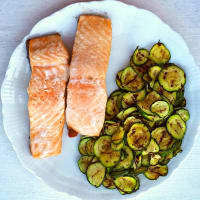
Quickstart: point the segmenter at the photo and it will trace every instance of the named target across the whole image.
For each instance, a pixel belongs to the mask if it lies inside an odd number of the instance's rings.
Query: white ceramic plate
[[[115,1],[106,1],[102,2],[78,3],[69,6],[42,20],[34,26],[30,33],[19,45],[14,52],[11,58],[2,88],[1,95],[3,106],[3,121],[5,130],[18,156],[24,167],[31,171],[31,172],[57,191],[66,193],[70,195],[89,200],[94,198],[97,200],[125,199],[136,196],[161,183],[167,180],[190,151],[196,134],[198,130],[199,115],[196,111],[200,109],[200,73],[182,37],[175,32],[167,25],[151,12]],[[25,42],[28,38],[50,33],[59,32],[62,36],[67,48],[71,51],[79,15],[84,14],[97,14],[109,17],[112,21],[113,35],[112,48],[108,72],[107,73],[107,83],[108,93],[116,89],[115,80],[116,72],[128,64],[130,56],[137,45],[142,47],[149,48],[160,39],[171,50],[171,61],[183,67],[187,75],[186,93],[187,106],[191,114],[191,118],[188,124],[187,132],[184,139],[183,146],[183,153],[174,158],[169,164],[169,173],[167,177],[161,177],[156,181],[149,181],[141,175],[141,186],[139,191],[130,195],[121,196],[116,189],[115,191],[108,190],[102,187],[97,189],[91,186],[87,181],[85,176],[78,169],[77,162],[79,155],[77,146],[78,146],[79,137],[73,138],[67,138],[67,129],[65,128],[63,136],[63,141],[62,154],[56,157],[41,160],[33,159],[29,151],[29,122],[27,108],[27,88],[31,72],[27,58]]]

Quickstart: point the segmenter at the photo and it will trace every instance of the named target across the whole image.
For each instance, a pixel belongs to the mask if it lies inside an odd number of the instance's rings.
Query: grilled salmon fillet
[[[33,157],[37,158],[41,158],[58,155],[61,151],[62,141],[62,137],[63,129],[65,121],[65,100],[66,82],[69,76],[69,69],[68,62],[69,56],[67,51],[64,46],[60,35],[55,34],[32,39],[28,41],[28,50],[32,73],[28,89],[28,94],[29,98],[28,103],[28,107],[30,122],[30,149]]]
[[[70,78],[69,83],[67,89],[67,105],[66,114],[67,124],[69,128],[83,135],[98,136],[103,126],[105,115],[105,110],[107,98],[105,79],[108,65],[111,47],[112,33],[111,22],[109,19],[98,16],[84,15],[79,17],[79,20],[75,40],[73,48],[72,59],[70,66]]]

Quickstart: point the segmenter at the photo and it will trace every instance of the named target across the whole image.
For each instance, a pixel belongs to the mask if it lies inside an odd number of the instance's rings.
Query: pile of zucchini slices
[[[113,92],[109,97],[107,101],[106,112],[106,119],[101,133],[99,137],[91,137],[85,136],[81,137],[79,145],[79,151],[82,156],[78,161],[78,165],[81,171],[86,174],[89,183],[96,187],[102,185],[109,189],[116,189],[122,194],[129,194],[138,190],[140,186],[138,175],[143,173],[146,178],[151,180],[155,180],[160,176],[166,176],[168,172],[167,163],[181,151],[182,140],[186,131],[186,122],[189,118],[189,112],[185,109],[186,103],[184,96],[184,86],[186,82],[186,77],[183,69],[174,64],[169,63],[170,57],[170,53],[163,43],[159,42],[152,46],[151,51],[141,48],[136,48],[130,60],[130,65],[117,73],[116,79],[116,83],[119,88],[119,90]]]

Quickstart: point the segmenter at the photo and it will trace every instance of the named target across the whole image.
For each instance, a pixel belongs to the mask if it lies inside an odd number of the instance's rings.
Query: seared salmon
[[[28,41],[28,46],[29,58],[31,66],[32,72],[31,78],[29,83],[28,92],[29,99],[28,102],[28,107],[30,122],[30,149],[33,157],[37,158],[41,158],[58,155],[61,151],[62,141],[62,137],[63,129],[65,121],[65,99],[66,83],[69,76],[69,67],[68,63],[69,57],[67,50],[64,46],[60,35],[56,34],[32,39]]]
[[[68,127],[79,133],[83,135],[95,136],[99,135],[104,123],[106,102],[107,100],[106,84],[105,82],[111,47],[112,33],[111,23],[110,19],[98,16],[84,15],[79,17],[79,20],[75,40],[73,48],[71,64],[70,65],[70,78],[69,83],[67,89],[67,103],[66,116]]]

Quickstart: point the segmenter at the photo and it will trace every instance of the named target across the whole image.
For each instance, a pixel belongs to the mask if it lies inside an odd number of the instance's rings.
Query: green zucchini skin
[[[178,114],[185,122],[188,121],[190,119],[190,115],[188,110],[183,108],[182,108],[178,110],[177,109],[176,114]]]
[[[115,189],[116,187],[114,183],[114,182],[113,178],[108,174],[110,173],[106,173],[106,175],[102,184],[103,184],[103,186],[109,189]]]
[[[81,139],[79,143],[78,149],[79,149],[80,154],[85,155],[87,155],[87,148],[86,150],[87,146],[87,142],[91,140],[93,138],[89,137],[84,137],[86,138]]]
[[[115,186],[121,190],[122,191],[129,194],[133,192],[134,192],[135,189],[137,185],[137,179],[135,177],[127,176],[122,176],[124,177],[119,177],[114,180]]]
[[[122,149],[122,150],[124,153],[126,155],[124,159],[119,162],[115,167],[114,170],[120,170],[129,169],[131,167],[134,160],[135,156],[133,152],[128,146],[124,145]]]
[[[81,172],[85,174],[87,170],[88,167],[92,161],[94,157],[92,156],[82,156],[78,161],[78,165]]]

